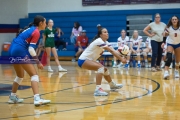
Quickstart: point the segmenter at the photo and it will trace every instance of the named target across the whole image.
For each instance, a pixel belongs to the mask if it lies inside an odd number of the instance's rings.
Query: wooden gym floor
[[[49,99],[53,102],[51,104],[39,107],[34,107],[33,102],[33,96],[32,91],[30,85],[30,78],[26,73],[24,80],[19,88],[20,89],[17,93],[20,97],[25,99],[23,104],[7,104],[8,96],[11,91],[12,83],[15,77],[14,71],[11,65],[0,65],[0,120],[180,120],[180,84],[179,79],[174,79],[172,70],[170,70],[171,74],[170,80],[162,80],[163,71],[152,73],[148,70],[150,69],[143,68],[139,70],[135,68],[130,68],[127,72],[125,69],[113,68],[109,67],[113,80],[119,83],[123,83],[124,87],[116,92],[110,92],[108,84],[103,80],[102,85],[103,89],[109,92],[109,96],[105,97],[95,97],[93,96],[95,85],[95,72],[81,69],[78,67],[76,63],[68,62],[61,62],[62,66],[68,70],[67,74],[58,73],[57,68],[53,62],[51,62],[54,70],[53,74],[46,72],[46,70],[38,71],[40,78],[41,82],[39,84],[40,92],[44,99]]]

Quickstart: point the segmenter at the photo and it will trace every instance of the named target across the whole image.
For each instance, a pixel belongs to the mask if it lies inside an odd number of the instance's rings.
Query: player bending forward
[[[109,70],[106,68],[101,64],[95,61],[103,54],[104,50],[106,50],[108,51],[115,56],[122,62],[126,62],[126,60],[119,56],[119,53],[113,49],[107,41],[107,40],[109,37],[108,32],[106,28],[101,28],[98,32],[98,33],[94,39],[94,40],[88,47],[81,55],[79,58],[78,63],[79,67],[83,68],[84,69],[92,70],[97,71],[96,78],[96,86],[94,94],[94,96],[106,96],[109,94],[101,88],[101,83],[103,75],[105,79],[109,84],[111,90],[115,90],[123,87],[123,85],[121,84],[117,84],[113,81],[112,80],[110,76]]]

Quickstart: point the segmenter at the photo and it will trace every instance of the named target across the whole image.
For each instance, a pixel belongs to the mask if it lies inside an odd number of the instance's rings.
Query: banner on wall
[[[163,3],[180,3],[180,0],[82,0],[82,5],[84,6],[88,6],[103,5],[116,5],[131,4],[148,4]]]

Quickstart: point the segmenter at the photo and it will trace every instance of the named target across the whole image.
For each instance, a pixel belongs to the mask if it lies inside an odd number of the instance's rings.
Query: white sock
[[[140,61],[138,61],[138,64],[140,64]]]
[[[96,89],[97,91],[100,87],[101,89],[101,85],[96,85]]]
[[[129,61],[127,61],[127,64],[129,64]]]
[[[58,68],[61,69],[62,69],[61,65],[59,65]]]
[[[145,62],[148,62],[147,58],[146,60],[145,58]]]
[[[35,98],[41,99],[40,98],[39,94],[35,94],[34,97]]]
[[[111,86],[115,86],[113,85],[115,84],[114,81],[112,81],[108,84]]]
[[[48,69],[51,69],[51,66],[48,66]]]
[[[175,71],[178,71],[176,68]]]
[[[16,93],[11,93],[11,96],[16,96]]]
[[[116,65],[116,61],[114,61],[115,66]]]

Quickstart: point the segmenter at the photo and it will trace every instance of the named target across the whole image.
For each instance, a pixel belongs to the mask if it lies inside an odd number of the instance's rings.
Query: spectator
[[[55,45],[57,49],[58,49],[60,45],[63,45],[63,49],[61,50],[67,50],[66,47],[66,43],[63,39],[62,37],[64,34],[64,33],[61,29],[57,27],[56,29],[55,38]]]
[[[155,16],[155,21],[151,23],[146,27],[144,28],[143,32],[151,38],[151,46],[153,46],[152,49],[152,53],[151,68],[152,66],[151,71],[154,72],[161,70],[160,67],[160,66],[162,55],[163,49],[162,51],[161,45],[163,42],[163,33],[166,27],[166,23],[165,25],[162,21],[161,23],[161,17],[159,13],[156,13]],[[147,32],[150,30],[151,30],[151,33]],[[155,63],[157,67],[155,69]]]
[[[78,36],[80,36],[82,30],[82,26],[77,22],[76,23],[75,21],[74,26],[72,29],[72,33],[70,39],[71,39],[71,43],[74,44],[76,43],[76,40]]]
[[[88,44],[88,37],[86,35],[86,30],[83,30],[82,33],[82,35],[77,37],[77,40],[75,48],[76,53],[73,59],[72,58],[72,62],[75,62],[76,61],[76,57],[79,57],[83,51],[87,48]]]

